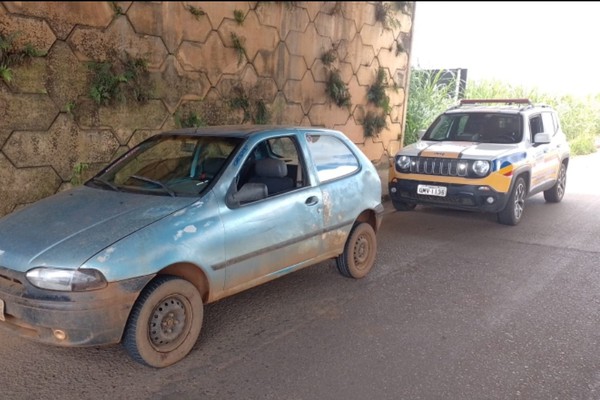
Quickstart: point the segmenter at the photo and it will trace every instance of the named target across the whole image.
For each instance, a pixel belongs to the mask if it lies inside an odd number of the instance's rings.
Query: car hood
[[[69,268],[77,268],[93,255],[122,238],[194,202],[197,198],[148,195],[118,192],[81,186],[44,199],[0,219],[0,266],[24,272],[33,267],[46,266]]]
[[[451,141],[440,142],[434,141],[421,141],[403,148],[398,154],[412,156],[437,157],[444,158],[459,158],[482,159],[492,160],[498,158],[515,151],[519,148],[519,144],[503,144]]]

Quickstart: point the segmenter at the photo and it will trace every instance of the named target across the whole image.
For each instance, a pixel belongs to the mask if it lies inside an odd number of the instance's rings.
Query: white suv
[[[570,150],[555,110],[545,105],[534,105],[527,99],[488,99],[483,100],[463,100],[436,118],[417,143],[402,148],[395,156],[389,172],[389,193],[394,206],[399,211],[409,211],[419,204],[459,209],[497,213],[498,221],[504,225],[517,225],[522,217],[526,198],[542,191],[547,202],[560,202],[564,196]]]

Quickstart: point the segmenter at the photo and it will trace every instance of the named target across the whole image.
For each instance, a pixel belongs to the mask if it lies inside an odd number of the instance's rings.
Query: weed
[[[375,83],[369,87],[367,94],[368,101],[383,109],[386,113],[390,111],[390,107],[389,102],[390,100],[385,91],[388,86],[388,82],[387,75],[384,69],[380,67],[378,70]]]
[[[181,128],[185,128],[205,126],[206,124],[201,117],[197,113],[192,111],[192,112],[187,113],[182,116],[176,112],[175,117],[175,122],[177,126]]]
[[[406,52],[406,50],[402,41],[400,40],[398,40],[395,42],[396,46],[395,55],[398,56],[402,53]]]
[[[254,119],[254,123],[264,125],[269,123],[271,118],[271,115],[266,105],[262,99],[257,101],[256,106],[255,116]]]
[[[116,1],[112,1],[111,4],[112,10],[113,8],[114,14],[115,16],[124,15],[123,9],[121,7]]]
[[[236,51],[238,55],[238,67],[242,63],[244,58],[246,57],[245,52],[245,39],[240,37],[232,31],[231,36],[233,46]]]
[[[14,33],[7,35],[0,34],[0,78],[9,85],[13,78],[13,67],[20,65],[30,60],[34,57],[40,57],[45,55],[45,53],[34,48],[34,47],[31,43],[27,43],[23,49],[19,49],[15,47],[14,42],[21,32],[14,32]]]
[[[65,106],[65,112],[70,115],[73,115],[73,113],[76,107],[76,105],[75,101],[71,100]]]
[[[384,28],[400,28],[401,25],[399,20],[395,16],[397,11],[394,6],[392,9],[392,4],[390,3],[377,2],[375,6],[375,18],[377,22],[381,22]]]
[[[0,79],[2,79],[5,83],[9,84],[12,80],[13,76],[12,70],[7,65],[3,64],[1,65],[0,66]]]
[[[243,117],[242,124],[248,122],[255,124],[268,124],[271,118],[271,114],[268,109],[263,99],[259,99],[254,96],[249,95],[241,83],[232,88],[233,95],[228,102],[229,106],[233,109],[241,109],[243,112]]]
[[[335,70],[330,72],[329,79],[326,86],[326,92],[333,101],[340,107],[344,106],[349,107],[351,104],[351,95],[346,85],[342,80],[339,71]]]
[[[195,7],[190,5],[189,7],[188,5],[188,10],[198,21],[200,17],[206,15],[206,13],[200,8]]]
[[[371,111],[369,111],[365,117],[363,121],[364,135],[366,137],[371,137],[375,136],[381,132],[387,125],[384,115],[378,115]]]
[[[243,11],[238,9],[237,9],[233,11],[235,21],[236,21],[238,25],[242,25],[245,19],[245,15]]]
[[[322,54],[321,59],[324,65],[328,66],[332,64],[337,58],[337,55],[335,49],[331,49],[326,52]]]
[[[71,184],[75,186],[80,185],[82,184],[84,180],[83,177],[84,173],[89,169],[90,165],[86,163],[79,162],[74,165],[71,180]]]

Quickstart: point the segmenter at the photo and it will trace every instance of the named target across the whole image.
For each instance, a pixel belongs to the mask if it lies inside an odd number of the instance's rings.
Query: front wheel
[[[565,164],[561,164],[559,172],[557,181],[553,187],[543,192],[545,200],[548,202],[557,203],[561,201],[564,195],[566,186],[566,174],[567,168]]]
[[[516,181],[505,208],[497,214],[498,222],[507,225],[517,225],[520,221],[523,214],[525,201],[527,190],[524,179],[520,177]]]
[[[201,296],[196,287],[186,280],[173,276],[164,275],[156,278],[141,293],[132,310],[124,333],[123,344],[126,350],[135,361],[157,368],[162,368],[180,361],[190,352],[197,340],[202,326],[203,314],[203,305]]]
[[[376,254],[377,246],[376,235],[371,225],[367,223],[363,222],[354,226],[346,243],[344,248],[344,252],[336,258],[337,267],[340,273],[344,276],[357,279],[362,278],[367,275],[373,266]]]
[[[415,209],[416,205],[416,204],[407,203],[403,201],[396,200],[392,200],[392,203],[396,211],[410,211]]]

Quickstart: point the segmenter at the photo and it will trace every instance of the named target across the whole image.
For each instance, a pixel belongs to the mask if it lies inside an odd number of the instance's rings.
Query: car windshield
[[[159,195],[178,196],[192,196],[201,194],[220,173],[235,150],[244,139],[239,138],[212,136],[197,136],[172,135],[154,137],[142,143],[121,157],[86,183],[86,185],[110,190],[132,192],[141,192]]]
[[[464,141],[486,143],[519,143],[522,139],[522,127],[521,118],[516,114],[498,113],[473,112],[469,113],[460,113],[444,114],[437,118],[422,138],[425,140],[440,141]]]

